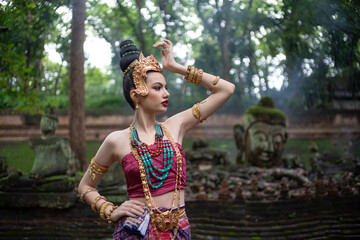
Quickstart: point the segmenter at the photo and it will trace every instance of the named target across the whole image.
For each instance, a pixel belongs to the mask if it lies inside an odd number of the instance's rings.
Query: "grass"
[[[309,146],[312,142],[316,143],[319,149],[319,154],[326,152],[331,155],[340,157],[344,153],[348,143],[341,139],[335,141],[328,139],[289,139],[285,146],[284,154],[294,154],[299,156],[301,160],[305,162],[305,166],[308,166],[308,161],[310,157]],[[9,169],[16,169],[21,171],[25,174],[29,173],[33,164],[34,157],[34,153],[27,144],[27,142],[0,142],[0,154],[6,156],[8,163]],[[233,161],[237,153],[237,149],[233,139],[211,139],[207,142],[211,148],[226,150],[229,154],[229,160]],[[94,141],[88,141],[87,143],[86,154],[88,161],[95,155],[102,142]],[[184,139],[183,144],[184,151],[191,150],[193,139]],[[360,158],[360,140],[358,139],[353,147],[355,148],[356,156]]]
[[[28,142],[0,142],[0,155],[6,156],[7,160],[9,169],[17,169],[25,174],[29,173],[32,167],[34,160],[34,153],[32,149],[28,146]],[[88,141],[86,147],[86,156],[89,162],[96,153],[102,142],[94,141]]]

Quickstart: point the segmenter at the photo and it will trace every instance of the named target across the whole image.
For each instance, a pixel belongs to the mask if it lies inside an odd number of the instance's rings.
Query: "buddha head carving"
[[[244,151],[246,160],[249,165],[260,167],[266,167],[266,168],[278,166],[281,164],[281,158],[287,138],[286,127],[286,117],[284,113],[274,107],[274,103],[272,97],[263,97],[256,106],[253,106],[247,109],[243,118],[243,125],[238,125],[234,127],[235,138],[239,149]]]
[[[45,115],[41,117],[40,128],[42,132],[45,136],[50,135],[54,135],[57,128],[58,123],[58,119],[56,116],[52,115]]]

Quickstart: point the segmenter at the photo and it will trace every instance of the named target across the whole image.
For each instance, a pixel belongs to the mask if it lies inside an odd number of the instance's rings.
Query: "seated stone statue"
[[[42,117],[40,124],[40,128],[44,135],[40,137],[34,137],[29,140],[29,146],[34,150],[35,156],[33,165],[29,175],[25,174],[18,170],[8,172],[4,177],[0,177],[0,206],[32,207],[36,206],[54,208],[66,208],[75,205],[78,199],[77,194],[73,191],[76,184],[76,179],[75,172],[79,170],[79,162],[73,157],[70,145],[67,139],[60,136],[55,136],[55,131],[57,127],[58,121],[56,116],[48,115]],[[7,168],[1,167],[2,173]],[[0,164],[4,167],[4,161]]]
[[[42,117],[40,124],[40,129],[44,135],[40,137],[36,137],[30,138],[29,143],[29,147],[33,149],[35,156],[33,166],[30,172],[29,176],[36,179],[45,177],[49,176],[60,175],[66,175],[68,168],[68,163],[71,158],[71,149],[68,141],[60,136],[55,136],[55,132],[58,124],[58,120],[56,116],[50,115],[46,115]]]
[[[286,117],[284,113],[274,107],[274,103],[272,97],[262,97],[257,106],[253,106],[247,109],[243,118],[243,125],[234,125],[234,133],[236,144],[239,149],[239,152],[237,162],[239,163],[243,150],[245,153],[245,158],[247,163],[252,166],[269,168],[272,167],[280,166],[282,159],[281,159],[284,147],[287,140],[286,125]]]

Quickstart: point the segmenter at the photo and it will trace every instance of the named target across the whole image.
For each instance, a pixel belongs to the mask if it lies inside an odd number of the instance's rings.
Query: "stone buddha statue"
[[[40,126],[43,136],[30,138],[28,145],[33,149],[35,155],[33,165],[29,174],[24,174],[18,170],[8,172],[6,176],[0,178],[0,206],[32,207],[36,206],[54,208],[67,208],[75,205],[78,199],[77,194],[73,191],[76,184],[76,177],[75,172],[80,169],[79,162],[73,157],[70,145],[67,139],[60,136],[55,136],[55,132],[58,124],[58,120],[56,116],[50,115],[46,115],[41,118]]]
[[[49,176],[70,174],[70,169],[68,169],[69,165],[72,166],[71,162],[75,160],[72,157],[71,148],[69,142],[61,136],[55,136],[55,132],[58,124],[58,120],[56,116],[52,115],[44,115],[41,119],[40,126],[43,136],[38,137],[30,138],[29,143],[29,147],[32,148],[35,154],[34,162],[31,170],[29,176],[33,178],[41,178]],[[76,171],[74,168],[74,172]],[[76,166],[73,167],[77,168]]]
[[[256,106],[253,106],[247,109],[243,118],[243,125],[234,125],[234,135],[237,146],[239,150],[237,161],[239,164],[241,161],[243,152],[245,152],[245,158],[247,163],[252,166],[269,168],[279,166],[281,165],[283,149],[287,140],[286,125],[286,117],[283,112],[275,108],[273,99],[270,97],[263,97]]]

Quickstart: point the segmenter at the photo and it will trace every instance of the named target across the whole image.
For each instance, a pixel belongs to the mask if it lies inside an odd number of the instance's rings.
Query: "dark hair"
[[[124,72],[127,68],[134,60],[139,58],[140,53],[139,50],[132,40],[125,40],[120,43],[120,66],[122,71]],[[133,79],[132,72],[133,74],[133,69],[130,70],[130,71],[126,73],[123,77],[123,89],[124,95],[126,100],[133,109],[135,109],[135,106],[130,96],[130,93],[131,89],[136,88],[134,84]]]

